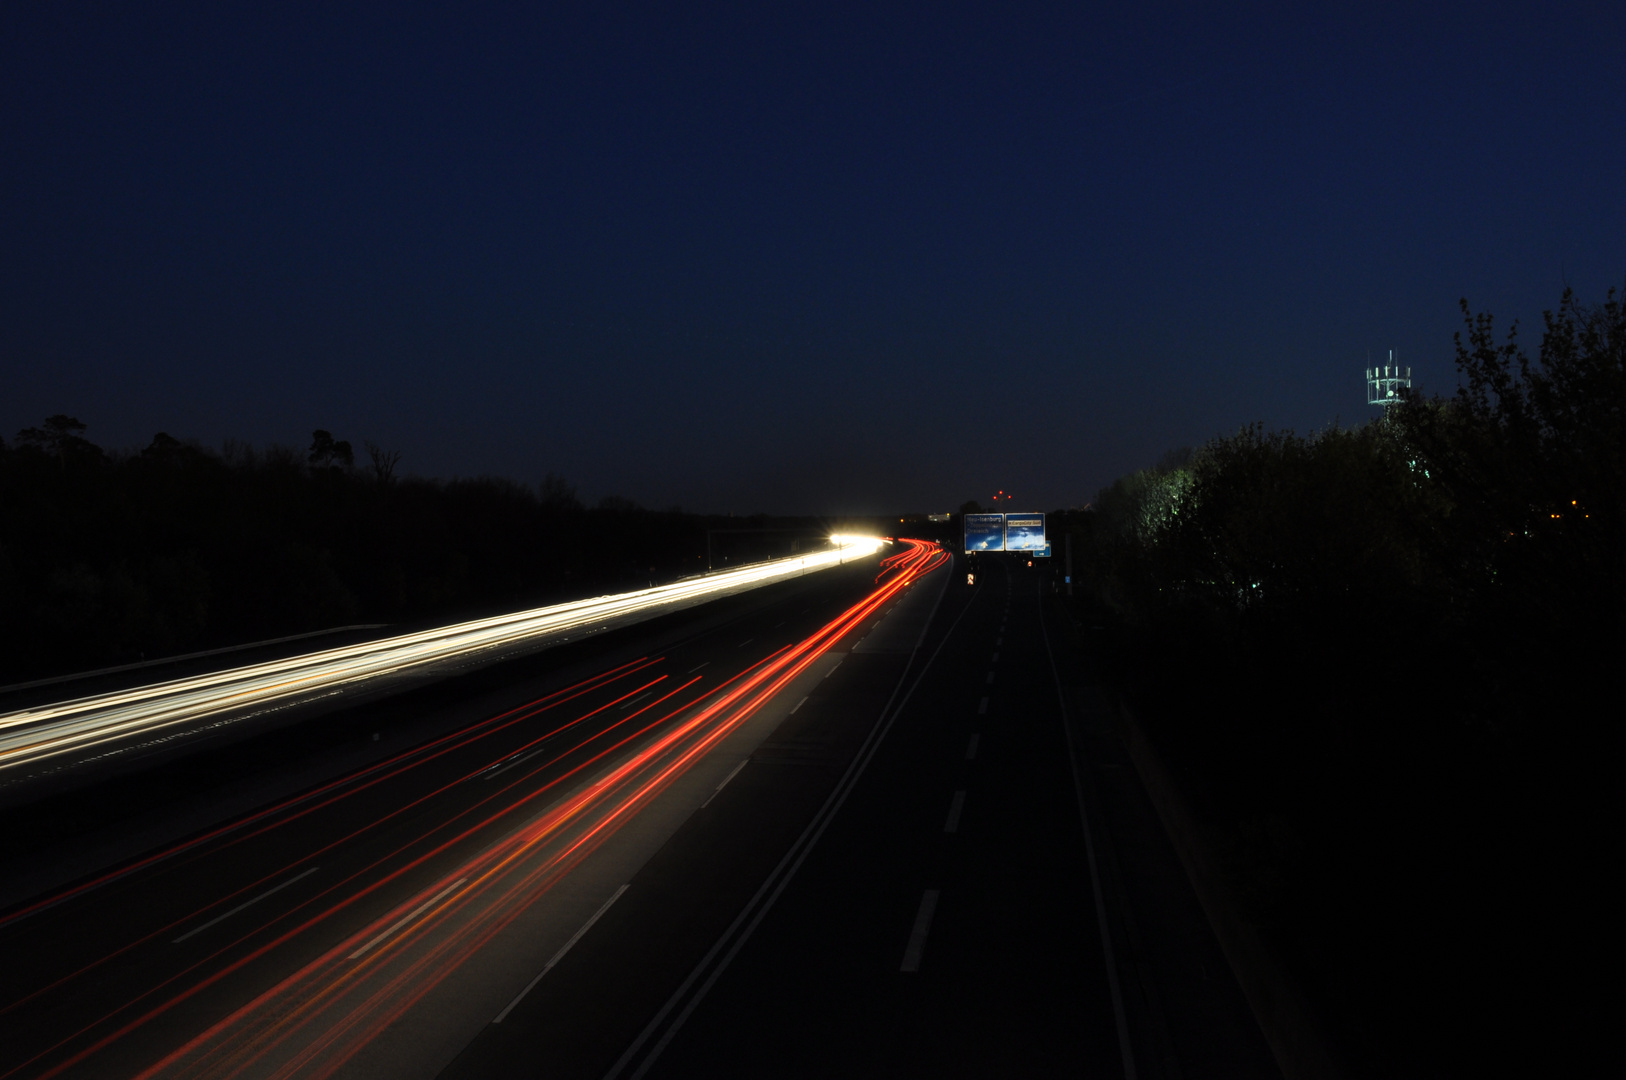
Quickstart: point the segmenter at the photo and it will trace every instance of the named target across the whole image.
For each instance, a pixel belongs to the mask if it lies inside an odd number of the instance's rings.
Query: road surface
[[[1043,576],[1018,564],[992,563],[973,588],[929,545],[913,545],[889,568],[858,565],[771,587],[714,615],[656,626],[547,670],[372,705],[345,730],[377,725],[390,734],[343,748],[363,762],[232,816],[196,810],[199,828],[117,868],[14,906],[1,924],[0,1076],[376,1076],[999,1075],[1272,1076],[1268,1054],[1148,812],[1099,722],[1067,628],[1043,603]]]

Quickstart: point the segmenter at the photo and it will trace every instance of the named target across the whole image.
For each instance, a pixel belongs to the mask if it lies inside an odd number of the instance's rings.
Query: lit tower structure
[[[1393,362],[1393,350],[1389,350],[1389,364],[1380,367],[1369,367],[1366,371],[1368,404],[1380,406],[1387,413],[1388,407],[1402,400],[1412,385],[1411,368],[1396,366]]]

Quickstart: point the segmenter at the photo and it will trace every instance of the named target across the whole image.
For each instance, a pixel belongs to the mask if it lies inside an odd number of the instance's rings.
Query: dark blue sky
[[[152,434],[304,444],[315,427],[401,449],[404,469],[428,475],[565,473],[590,500],[607,494],[701,510],[830,512],[945,508],[1004,487],[1036,509],[1083,503],[1115,475],[1252,420],[1301,429],[1366,419],[1362,367],[1392,347],[1432,389],[1450,390],[1458,297],[1535,330],[1567,281],[1592,300],[1626,278],[1626,5],[1085,6],[1081,5],[587,5],[427,6],[409,13],[335,14],[333,6],[57,2],[7,6],[0,56],[0,433],[69,411],[106,447],[143,445]]]

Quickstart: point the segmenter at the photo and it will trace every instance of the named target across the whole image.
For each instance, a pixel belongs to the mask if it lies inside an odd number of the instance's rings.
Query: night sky
[[[1367,419],[1362,368],[1393,347],[1430,390],[1450,391],[1457,298],[1525,323],[1530,343],[1567,282],[1593,301],[1626,277],[1626,6],[1118,5],[438,5],[345,15],[331,5],[7,4],[0,36],[0,435],[67,411],[105,448],[143,446],[158,429],[183,438],[306,445],[313,427],[402,450],[402,470],[428,476],[565,474],[590,502],[609,494],[694,510],[834,513],[947,509],[1005,487],[1033,510],[1081,505],[1114,476],[1253,420],[1300,430]]]

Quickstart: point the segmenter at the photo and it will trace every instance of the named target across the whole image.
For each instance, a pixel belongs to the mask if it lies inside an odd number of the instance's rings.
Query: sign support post
[[[1072,562],[1071,530],[1065,534],[1065,576],[1066,594],[1070,599],[1073,595],[1072,575],[1073,571]]]

